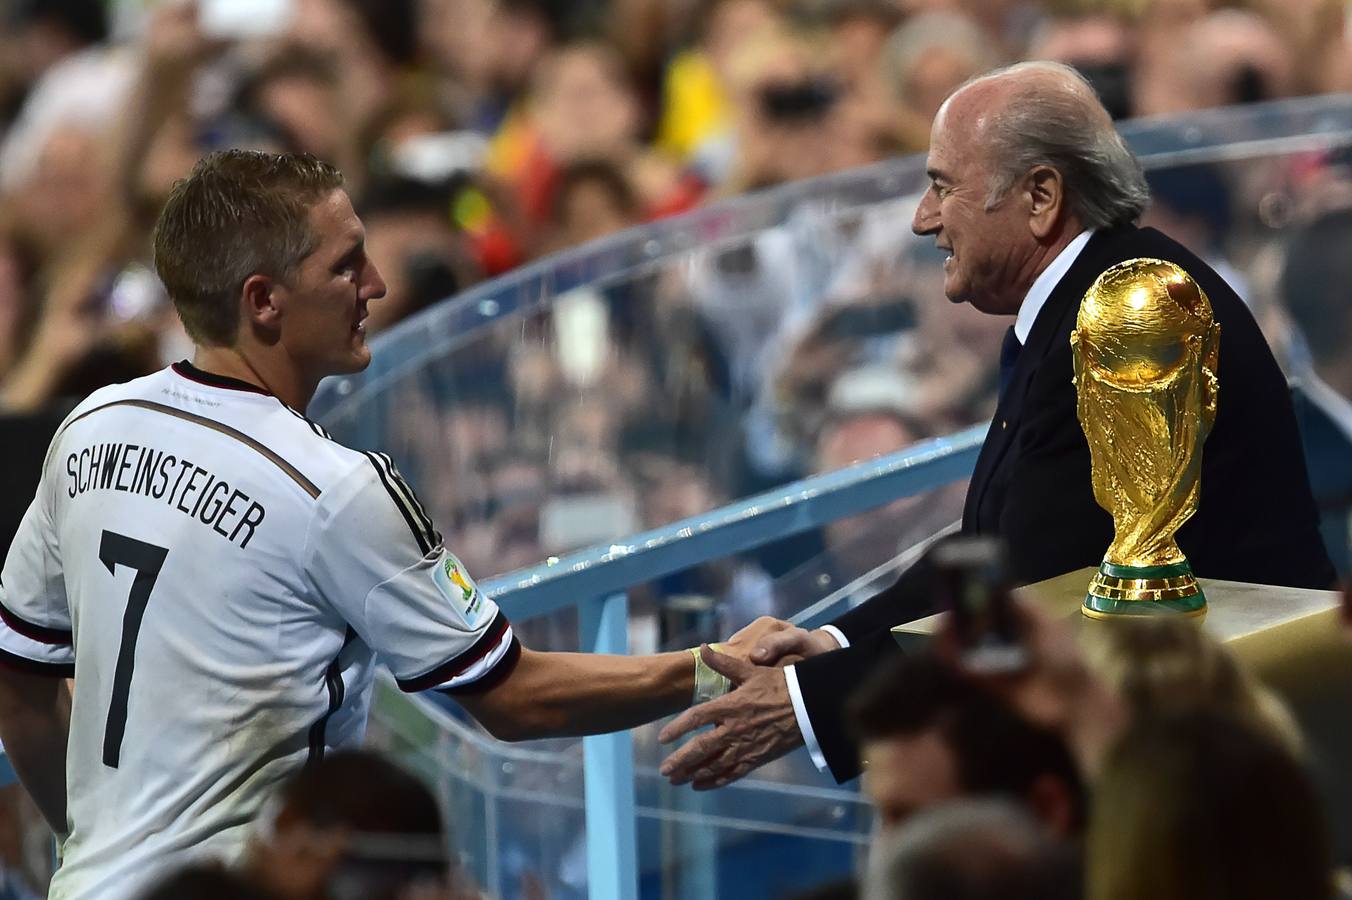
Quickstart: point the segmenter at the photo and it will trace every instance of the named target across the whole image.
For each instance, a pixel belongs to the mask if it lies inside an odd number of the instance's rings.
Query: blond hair
[[[1085,649],[1090,665],[1127,704],[1133,718],[1182,713],[1204,708],[1228,712],[1270,736],[1295,756],[1303,755],[1303,739],[1292,713],[1278,697],[1248,672],[1228,649],[1191,620],[1180,616],[1157,616],[1112,623],[1107,627],[1093,629]]]

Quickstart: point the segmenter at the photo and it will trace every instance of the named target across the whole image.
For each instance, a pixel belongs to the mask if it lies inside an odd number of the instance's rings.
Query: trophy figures
[[[1218,392],[1217,369],[1219,330],[1206,295],[1184,269],[1163,260],[1140,258],[1117,264],[1103,273],[1084,296],[1071,339],[1078,404],[1078,417],[1089,444],[1095,500],[1114,517],[1114,537],[1081,609],[1086,616],[1100,618],[1168,611],[1200,616],[1206,609],[1205,597],[1174,537],[1178,529],[1197,510],[1202,446],[1214,422]]]

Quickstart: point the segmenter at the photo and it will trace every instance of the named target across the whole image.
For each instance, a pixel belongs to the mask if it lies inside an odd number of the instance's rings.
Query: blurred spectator
[[[645,113],[619,55],[608,45],[595,42],[566,45],[544,57],[535,69],[521,117],[506,122],[494,140],[489,161],[490,170],[511,183],[529,220],[539,226],[549,220],[561,167],[585,160],[605,160],[620,168],[638,196],[640,207],[676,211],[665,206],[671,197],[683,190],[678,170],[641,144]]]
[[[859,900],[859,886],[852,880],[833,882],[796,893],[784,898],[784,900]]]
[[[1285,44],[1271,23],[1255,13],[1223,8],[1174,33],[1153,32],[1154,43],[1142,56],[1133,88],[1135,97],[1133,110],[1136,115],[1155,115],[1283,98],[1295,91],[1295,57],[1292,48]]]
[[[0,67],[0,88],[11,92],[5,106],[13,106],[20,97],[24,101],[11,123],[0,123],[4,140],[0,147],[0,189],[10,190],[30,178],[54,132],[63,126],[81,132],[96,131],[111,122],[125,100],[134,68],[126,54],[114,53],[103,43],[108,33],[106,14],[101,0],[13,0],[3,30],[9,32],[0,45],[6,60]]]
[[[34,836],[45,837],[45,829],[39,823],[33,803],[22,787],[15,782],[0,788],[0,900],[36,900],[46,892],[37,888],[45,885],[50,872],[50,843],[44,840],[33,841]]]
[[[928,146],[931,121],[945,97],[965,81],[1000,64],[1002,60],[998,46],[984,29],[962,13],[953,11],[936,11],[917,15],[909,19],[892,33],[882,51],[883,78],[893,103],[896,151],[919,152]]]
[[[1313,491],[1321,512],[1321,531],[1336,566],[1345,579],[1352,570],[1352,437],[1352,353],[1352,310],[1346,300],[1347,287],[1352,281],[1352,255],[1348,251],[1352,237],[1352,210],[1337,210],[1323,215],[1291,236],[1281,276],[1280,293],[1303,344],[1306,358],[1295,366],[1297,409]]]
[[[1080,777],[1070,751],[1058,735],[1023,718],[930,653],[895,658],[879,669],[851,700],[850,713],[859,737],[864,768],[864,789],[877,810],[883,831],[893,830],[918,813],[963,797],[1003,797],[1024,807],[1052,833],[1067,838],[1083,828],[1085,809]]]
[[[371,182],[364,193],[359,209],[366,228],[368,253],[381,261],[388,292],[381,302],[372,305],[367,323],[368,333],[374,334],[428,306],[459,293],[479,280],[480,275],[469,238],[450,219],[450,206],[459,181],[431,183],[405,177],[393,176]]]
[[[962,492],[961,486],[936,489],[925,494],[899,499],[870,511],[831,522],[824,527],[825,559],[811,561],[819,594],[828,593],[873,570],[958,520],[961,512]],[[817,434],[814,471],[821,474],[902,450],[926,435],[916,421],[904,412],[905,384],[892,369],[851,369],[834,382],[828,402],[828,416]],[[896,577],[890,571],[881,578]]]
[[[563,0],[429,0],[422,7],[422,24],[427,41],[438,61],[461,87],[468,104],[466,124],[483,134],[494,134],[508,125],[539,64],[549,51],[569,35],[568,3]]]
[[[340,94],[340,82],[334,57],[303,45],[284,45],[249,75],[241,88],[239,107],[275,135],[288,151],[308,153],[322,159],[339,161],[344,159],[343,108],[347,99]]]
[[[640,210],[638,197],[623,170],[613,163],[603,160],[585,160],[565,166],[559,174],[553,200],[552,224],[554,231],[549,243],[554,250],[586,243],[620,231],[637,223]]]
[[[677,160],[690,162],[708,184],[720,184],[728,178],[732,167],[732,117],[730,91],[733,59],[748,40],[780,23],[778,4],[773,0],[706,0],[696,4],[691,17],[699,36],[694,46],[676,55],[668,66],[663,87],[663,105],[657,132],[657,147]]]
[[[1113,628],[1095,630],[1085,644],[1088,665],[1123,702],[1133,719],[1202,710],[1223,711],[1268,736],[1294,755],[1302,752],[1303,739],[1294,718],[1281,700],[1244,669],[1229,649],[1196,624],[1182,617],[1160,617],[1117,623]]]
[[[1086,846],[1089,900],[1263,900],[1280,897],[1320,900],[1334,896],[1329,842],[1318,800],[1306,774],[1280,744],[1225,713],[1196,710],[1183,715],[1140,721],[1110,752],[1097,787]]]
[[[1106,11],[1093,11],[1082,14],[1049,17],[1035,34],[1027,55],[1028,59],[1043,59],[1065,63],[1077,69],[1092,85],[1106,109],[1114,119],[1127,118],[1131,113],[1131,73],[1135,55],[1135,36],[1128,22],[1122,17]]]
[[[139,895],[139,900],[181,900],[186,897],[195,900],[283,900],[279,896],[251,882],[243,876],[217,865],[203,864],[182,869],[165,878],[156,885]]]
[[[1209,165],[1186,165],[1159,169],[1146,173],[1151,192],[1151,204],[1142,219],[1143,224],[1157,228],[1183,242],[1209,263],[1245,302],[1251,302],[1251,292],[1248,280],[1226,255],[1225,240],[1232,233],[1233,221],[1231,191],[1220,168]]]
[[[737,193],[821,175],[876,159],[866,133],[845,127],[851,122],[841,101],[844,84],[840,60],[820,36],[786,24],[770,24],[748,37],[729,58],[726,80],[731,113],[732,163],[725,177],[717,182],[721,193]]]
[[[446,886],[462,877],[449,855],[447,838],[436,799],[421,781],[374,753],[362,750],[328,754],[319,762],[302,770],[281,788],[271,810],[265,810],[249,848],[246,869],[253,878],[284,900],[323,900],[334,897],[360,897],[378,900],[401,898],[414,886]]]
[[[896,832],[885,837],[874,849],[862,898],[866,900],[1073,900],[1081,895],[1079,870],[1072,855],[1047,837],[1040,823],[1018,807],[997,800],[964,800],[945,807],[924,811]]]

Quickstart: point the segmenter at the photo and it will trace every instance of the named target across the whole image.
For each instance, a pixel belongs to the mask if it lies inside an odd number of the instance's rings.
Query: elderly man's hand
[[[706,725],[715,726],[691,740],[664,760],[659,771],[675,785],[690,783],[697,791],[721,787],[739,779],[754,769],[781,756],[803,743],[789,696],[785,674],[781,668],[760,667],[714,651],[706,645],[701,648],[703,659],[712,668],[731,679],[735,687],[727,695],[691,708],[664,727],[659,736],[661,743],[671,743],[683,735]]]

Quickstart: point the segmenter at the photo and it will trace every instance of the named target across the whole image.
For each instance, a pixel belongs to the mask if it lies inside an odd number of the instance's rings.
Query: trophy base
[[[1082,609],[1084,616],[1101,619],[1158,614],[1204,615],[1206,608],[1205,596],[1187,561],[1164,566],[1144,567],[1118,566],[1105,561],[1092,579]]]

